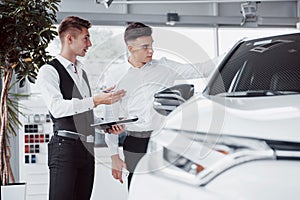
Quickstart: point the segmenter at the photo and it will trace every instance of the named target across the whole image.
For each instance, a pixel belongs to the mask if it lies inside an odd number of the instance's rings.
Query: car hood
[[[167,117],[164,127],[166,129],[172,129],[206,133],[209,134],[222,134],[243,137],[267,139],[268,140],[274,140],[300,142],[300,135],[298,132],[300,129],[300,95],[292,95],[260,97],[235,97],[205,96],[201,94],[193,97],[187,102],[179,107]]]

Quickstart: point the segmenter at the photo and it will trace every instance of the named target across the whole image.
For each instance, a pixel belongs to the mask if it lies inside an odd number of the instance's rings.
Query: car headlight
[[[190,184],[202,186],[208,183],[214,178],[226,170],[242,163],[243,163],[255,160],[272,159],[276,158],[274,151],[269,147],[265,141],[255,139],[224,135],[198,133],[178,130],[164,129],[156,137],[154,141],[158,144],[162,145],[163,149],[163,157],[162,161],[165,167],[155,172],[165,176],[186,182]],[[166,138],[170,138],[167,141]]]
[[[187,158],[165,148],[163,150],[163,158],[168,162],[180,169],[185,171],[191,174],[195,175],[202,171],[204,168],[203,166],[192,161]]]

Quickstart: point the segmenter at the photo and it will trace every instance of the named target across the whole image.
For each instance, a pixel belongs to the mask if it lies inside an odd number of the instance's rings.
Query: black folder
[[[91,124],[92,127],[96,127],[100,129],[105,130],[110,129],[113,125],[124,124],[134,122],[138,120],[138,117],[130,117],[132,118],[123,119],[115,121],[102,122],[93,124]]]

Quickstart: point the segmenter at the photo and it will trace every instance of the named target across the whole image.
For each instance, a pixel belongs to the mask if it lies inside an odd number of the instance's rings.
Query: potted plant
[[[17,117],[18,109],[14,104],[13,100],[9,94],[9,89],[12,84],[12,77],[15,76],[16,80],[20,87],[24,86],[27,78],[30,82],[34,83],[40,66],[47,62],[51,57],[46,50],[50,41],[54,39],[57,34],[55,30],[56,14],[60,0],[1,0],[0,4],[0,74],[2,79],[1,90],[0,129],[0,180],[2,186],[15,182],[10,165],[9,154],[9,137],[16,135],[19,122]]]

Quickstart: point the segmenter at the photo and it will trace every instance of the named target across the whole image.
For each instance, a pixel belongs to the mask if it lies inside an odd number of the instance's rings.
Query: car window
[[[292,34],[290,35],[280,36],[256,40],[242,42],[241,44],[237,46],[235,50],[223,65],[219,69],[219,74],[215,77],[213,82],[210,87],[210,93],[211,95],[235,93],[244,94],[251,92],[256,92],[257,95],[260,91],[265,93],[268,92],[274,94],[283,94],[300,93],[300,34]]]

